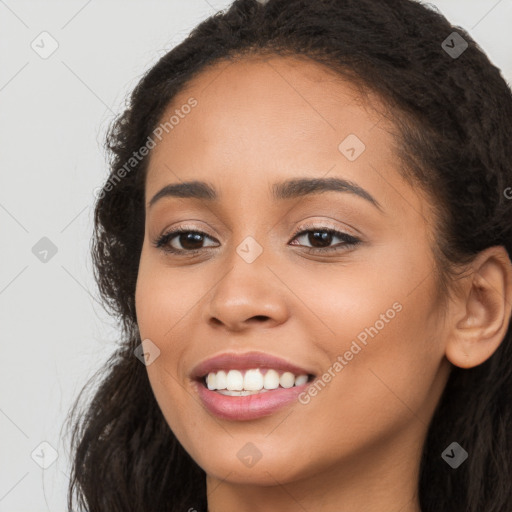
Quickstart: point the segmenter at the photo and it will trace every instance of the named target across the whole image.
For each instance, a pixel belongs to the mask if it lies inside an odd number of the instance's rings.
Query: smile
[[[270,415],[284,407],[298,401],[298,396],[314,381],[315,375],[313,369],[300,366],[278,356],[258,351],[251,351],[242,353],[226,352],[200,362],[189,373],[194,389],[206,410],[218,418],[235,421],[251,420]]]

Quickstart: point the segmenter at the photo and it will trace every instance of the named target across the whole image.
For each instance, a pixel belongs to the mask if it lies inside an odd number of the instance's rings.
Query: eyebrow
[[[297,178],[278,183],[273,184],[271,188],[273,198],[276,200],[282,200],[303,197],[309,195],[332,191],[350,193],[358,196],[364,199],[383,212],[383,209],[379,202],[368,192],[355,183],[341,178]],[[189,198],[214,201],[220,198],[214,187],[210,184],[200,181],[190,181],[180,183],[168,184],[155,194],[148,204],[149,208],[153,206],[157,201],[165,197]]]

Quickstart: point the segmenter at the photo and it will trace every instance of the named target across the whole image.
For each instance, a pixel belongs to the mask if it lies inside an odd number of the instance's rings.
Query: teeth
[[[299,386],[304,384],[307,382],[308,378],[308,376],[306,375],[299,375],[299,376],[295,378],[295,386]]]
[[[243,379],[243,389],[251,391],[258,391],[262,389],[264,380],[262,375],[260,371],[256,369],[252,369],[247,371],[246,372]]]
[[[233,396],[246,396],[254,394],[257,394],[269,391],[270,390],[263,389],[258,391],[243,390],[239,391],[220,390],[217,392],[224,395]]]
[[[216,388],[216,375],[212,373],[209,373],[207,376],[207,385],[208,389],[213,390],[217,389]]]
[[[237,370],[230,370],[227,375],[227,380],[226,378],[227,386],[227,390],[243,390],[244,379],[241,372]]]
[[[279,381],[279,376],[278,372],[272,369],[271,369],[266,372],[264,380],[264,388],[267,389],[275,389],[279,387],[280,379]]]
[[[225,372],[223,371],[218,371],[215,377],[215,383],[216,389],[222,390],[227,388],[227,376]]]
[[[217,390],[223,394],[233,396],[244,396],[261,392],[265,392],[279,387],[288,388],[305,384],[308,380],[308,375],[304,374],[296,376],[290,372],[285,372],[280,375],[275,369],[268,369],[264,375],[258,368],[246,370],[244,375],[241,371],[232,369],[227,372],[222,370],[217,372],[210,372],[206,378],[206,384],[209,390]]]
[[[295,377],[292,373],[288,372],[284,372],[281,376],[279,380],[280,385],[284,388],[288,388],[293,387],[295,381]]]

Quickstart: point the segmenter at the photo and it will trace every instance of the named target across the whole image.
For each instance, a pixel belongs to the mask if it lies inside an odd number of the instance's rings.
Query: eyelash
[[[328,227],[310,226],[304,226],[302,229],[297,231],[292,237],[291,241],[302,235],[312,232],[318,232],[327,233],[341,239],[344,242],[332,247],[319,248],[311,247],[303,247],[308,252],[316,254],[328,253],[347,249],[356,245],[361,242],[361,240],[348,234]],[[182,227],[163,234],[153,242],[153,246],[165,252],[179,256],[192,256],[204,250],[206,248],[192,249],[190,250],[173,248],[168,245],[171,240],[182,233],[192,233],[202,235],[211,238],[206,233],[185,227]]]

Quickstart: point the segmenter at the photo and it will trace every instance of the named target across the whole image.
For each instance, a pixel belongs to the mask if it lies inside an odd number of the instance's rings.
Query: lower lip
[[[298,397],[311,383],[311,382],[298,386],[294,386],[290,388],[279,388],[258,394],[254,394],[245,396],[230,396],[221,394],[210,390],[200,382],[194,381],[195,387],[202,402],[211,413],[222,419],[242,421],[247,420],[251,420],[270,415],[282,408],[294,402],[298,402]]]

